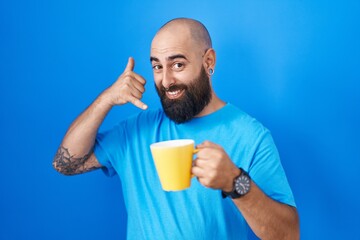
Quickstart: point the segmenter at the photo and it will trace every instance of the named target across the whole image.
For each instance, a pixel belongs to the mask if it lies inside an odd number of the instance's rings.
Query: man
[[[146,80],[134,72],[134,60],[130,57],[124,71],[114,84],[103,92],[73,123],[66,134],[53,162],[54,168],[65,175],[78,174],[101,168],[109,175],[118,174],[121,179],[128,216],[128,239],[246,239],[248,225],[260,239],[299,239],[299,225],[294,200],[277,152],[269,131],[258,122],[234,106],[219,99],[211,86],[211,77],[214,72],[216,58],[208,31],[199,21],[182,18],[170,21],[159,30],[152,41],[150,59],[154,74],[155,86],[162,104],[162,109],[145,111],[147,107],[141,100]],[[191,171],[197,177],[192,180],[191,188],[176,192],[167,192],[162,190],[151,155],[149,145],[155,142],[183,138],[194,138],[199,150]],[[113,106],[126,104],[131,103],[143,110],[140,114],[129,118],[121,122],[111,130],[104,133],[97,133],[99,126]]]

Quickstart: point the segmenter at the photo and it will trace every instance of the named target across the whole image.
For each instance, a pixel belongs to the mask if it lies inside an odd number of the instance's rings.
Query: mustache
[[[183,84],[178,84],[174,85],[169,86],[171,87],[166,88],[162,86],[161,89],[164,92],[174,91],[186,89],[188,88],[187,85]]]

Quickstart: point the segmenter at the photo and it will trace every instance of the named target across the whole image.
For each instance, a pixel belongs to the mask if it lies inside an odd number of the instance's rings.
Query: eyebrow
[[[184,56],[186,55],[180,54],[174,54],[176,55],[172,55],[168,57],[167,56],[167,61],[171,60],[169,61],[171,61],[175,59],[180,58],[187,60],[189,60]],[[154,62],[160,62],[158,58],[154,57],[151,56],[150,58],[150,62],[156,61]]]
[[[167,57],[167,60],[173,60],[179,58],[181,58],[187,60],[187,59],[184,55],[180,54],[175,54],[177,55],[174,55]]]
[[[155,57],[150,56],[152,57],[150,57],[150,62],[156,61],[154,62],[159,62],[159,59]]]

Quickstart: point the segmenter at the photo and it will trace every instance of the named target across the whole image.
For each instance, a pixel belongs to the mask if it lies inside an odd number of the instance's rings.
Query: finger
[[[128,90],[128,91],[130,94],[138,99],[141,99],[143,94],[145,90],[144,86],[140,84],[140,83],[133,80],[127,83],[126,83]]]
[[[135,79],[143,85],[147,84],[146,83],[146,80],[140,75],[134,72],[132,73]]]
[[[207,188],[213,188],[212,185],[212,181],[210,181],[208,177],[204,176],[205,177],[198,177],[198,182],[199,180],[200,184]]]
[[[207,160],[205,159],[196,158],[198,159],[194,160],[193,166],[194,166],[198,167],[202,169],[206,167],[207,165]]]
[[[128,101],[130,102],[137,107],[141,109],[145,110],[149,107],[137,98],[133,96],[130,96]]]
[[[127,65],[125,69],[125,71],[133,71],[135,63],[133,58],[131,57],[129,57]]]
[[[198,148],[200,149],[198,153],[197,154],[197,159],[202,160],[207,160],[212,159],[214,158],[216,153],[214,148],[204,147],[206,148]]]
[[[204,148],[212,146],[212,142],[208,141],[205,141],[196,146],[199,148]]]
[[[133,81],[132,82],[133,87],[139,91],[139,92],[143,93],[145,92],[145,88],[144,85],[139,82],[135,80]]]
[[[133,86],[130,90],[130,94],[134,97],[138,99],[141,99],[143,94],[139,90],[134,87]]]
[[[201,149],[204,148],[214,148],[221,149],[221,146],[218,145],[212,142],[208,141],[204,141],[204,142],[198,145],[197,144],[197,148]]]
[[[204,177],[205,175],[205,171],[202,169],[196,166],[192,167],[191,171],[193,175],[199,178]]]

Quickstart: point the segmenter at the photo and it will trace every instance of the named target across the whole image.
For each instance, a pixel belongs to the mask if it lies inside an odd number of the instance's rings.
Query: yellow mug
[[[150,145],[151,152],[155,163],[156,168],[163,190],[168,191],[178,191],[183,190],[190,187],[191,180],[192,176],[191,172],[193,157],[193,155],[198,152],[194,145],[194,140],[188,139],[180,139],[178,140],[172,140],[154,143]]]

